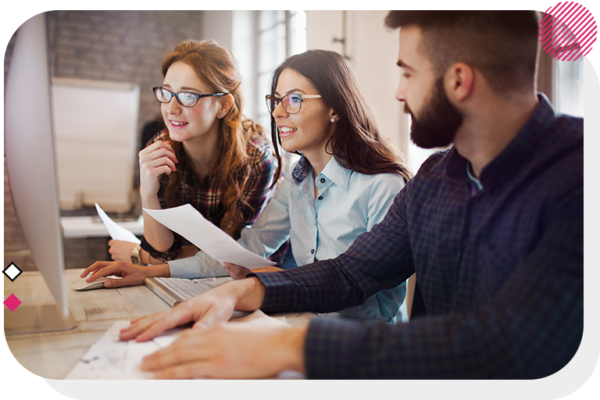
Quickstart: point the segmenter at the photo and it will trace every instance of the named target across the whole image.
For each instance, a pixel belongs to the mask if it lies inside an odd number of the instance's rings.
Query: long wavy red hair
[[[242,115],[244,100],[240,89],[241,83],[241,76],[235,59],[229,51],[212,40],[195,41],[188,40],[178,44],[173,51],[162,62],[162,73],[164,77],[170,66],[176,62],[182,62],[192,67],[200,79],[210,86],[216,92],[228,92],[233,97],[234,103],[224,118],[220,119],[217,153],[211,168],[211,179],[215,179],[217,186],[221,191],[225,213],[220,223],[220,228],[231,236],[234,236],[243,217],[242,212],[243,207],[252,208],[249,204],[243,200],[241,195],[248,180],[251,165],[247,149],[249,141],[257,142],[263,139],[263,128]],[[179,172],[169,174],[169,183],[165,191],[166,202],[169,207],[179,206],[174,194],[181,181]],[[184,151],[183,146],[180,142],[170,141],[178,158]],[[279,155],[277,157],[278,164],[280,164]]]

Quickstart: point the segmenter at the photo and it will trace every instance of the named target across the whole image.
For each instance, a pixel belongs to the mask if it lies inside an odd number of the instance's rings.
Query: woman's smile
[[[279,135],[281,139],[286,138],[294,134],[297,130],[298,129],[294,128],[288,126],[282,125],[283,126],[278,126]]]

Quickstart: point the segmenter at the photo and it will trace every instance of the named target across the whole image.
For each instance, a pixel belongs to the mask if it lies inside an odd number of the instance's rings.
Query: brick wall
[[[178,42],[188,39],[201,39],[201,11],[57,11],[47,13],[51,75],[58,77],[125,82],[141,85],[139,124],[139,132],[145,123],[160,116],[158,105],[150,89],[163,83],[160,68],[161,60]],[[13,208],[8,179],[5,167],[4,180],[4,252],[4,267],[13,261],[23,270],[36,270],[35,264],[28,252],[27,247]],[[67,268],[80,268],[88,266],[95,260],[106,259],[106,238],[92,238],[88,239],[65,239],[65,259]],[[9,69],[16,33],[7,46],[4,64],[4,75],[6,80]]]

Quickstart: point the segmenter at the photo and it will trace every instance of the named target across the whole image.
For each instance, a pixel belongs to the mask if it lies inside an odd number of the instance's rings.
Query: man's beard
[[[406,103],[404,105],[404,111],[410,114],[412,119],[411,130],[411,139],[417,146],[427,149],[441,147],[446,147],[452,143],[457,132],[462,124],[463,120],[462,116],[459,112],[450,102],[444,90],[442,76],[435,81],[431,99],[422,109],[419,118],[416,118]]]

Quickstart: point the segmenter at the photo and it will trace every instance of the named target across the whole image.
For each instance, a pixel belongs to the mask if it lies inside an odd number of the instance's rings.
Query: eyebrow
[[[414,72],[416,70],[401,60],[400,59],[397,61],[397,65],[398,67],[410,70]]]
[[[202,91],[195,88],[184,86],[185,87],[181,87],[181,91],[192,91],[202,93]],[[161,85],[164,87],[171,88],[171,87],[168,83]]]
[[[295,92],[301,92],[306,94],[306,92],[301,89],[295,88],[297,89],[292,89],[286,92],[285,95]],[[276,90],[274,93],[275,95],[279,95],[279,94]]]

